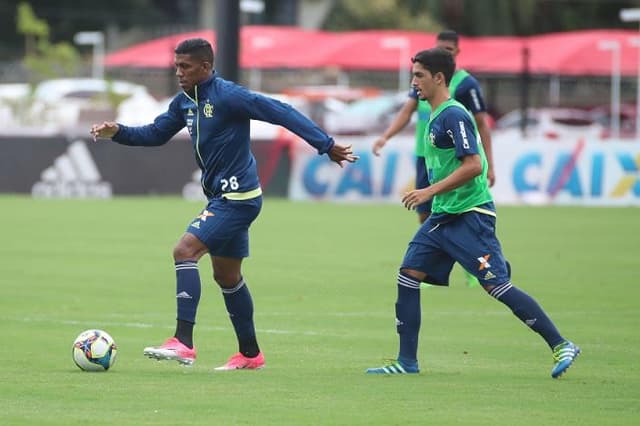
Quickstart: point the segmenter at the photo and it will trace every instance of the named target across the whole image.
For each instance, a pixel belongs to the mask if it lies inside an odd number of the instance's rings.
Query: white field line
[[[120,321],[112,319],[108,319],[96,321],[85,321],[65,319],[56,319],[48,317],[0,317],[2,321],[25,323],[41,323],[49,325],[73,325],[87,328],[96,327],[119,327],[143,329],[159,328],[173,330],[176,326],[163,323]],[[386,312],[379,311],[377,312],[330,312],[316,313],[308,312],[304,313],[284,312],[263,312],[258,315],[262,317],[313,317],[317,318],[326,317],[353,318],[388,318],[390,324],[394,323],[394,315],[392,311]],[[266,329],[256,328],[257,333],[280,335],[318,336],[350,338],[354,337],[354,333],[338,333],[327,331],[277,329],[271,328]],[[510,314],[507,310],[476,312],[462,311],[437,312],[437,316],[455,316],[459,317],[478,316],[506,316]],[[211,326],[198,324],[197,329],[203,331],[226,332],[232,330],[231,325],[219,326]],[[112,318],[125,316],[120,314],[113,314]],[[359,332],[356,336],[363,336]],[[395,327],[390,326],[390,330]]]
[[[21,318],[2,318],[2,321],[6,321],[28,323],[45,323],[51,325],[78,325],[89,328],[96,327],[95,322],[90,323],[86,321],[70,320],[45,318],[23,317]],[[108,321],[98,321],[100,327],[119,327],[144,329],[155,328],[174,329],[176,326],[170,326],[139,322],[130,322]],[[320,332],[316,331],[305,331],[274,329],[256,329],[258,333],[285,335],[322,336],[346,337],[345,335]],[[218,326],[214,326],[198,325],[198,329],[206,331],[227,331],[232,330],[231,325],[226,327]]]

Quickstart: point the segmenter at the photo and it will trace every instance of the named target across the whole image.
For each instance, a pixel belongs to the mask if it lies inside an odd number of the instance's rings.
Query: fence
[[[345,71],[320,68],[308,70],[286,69],[254,70],[242,70],[240,76],[240,82],[251,89],[269,93],[278,93],[287,88],[310,85],[347,85],[353,87],[374,87],[390,91],[398,90],[398,72],[372,71]],[[530,77],[527,89],[528,97],[527,104],[531,107],[558,106],[589,106],[609,104],[611,95],[611,80],[606,77],[566,77],[538,75]],[[481,84],[490,110],[495,117],[521,107],[523,90],[521,75],[511,75],[475,74]],[[109,78],[129,81],[146,86],[153,95],[159,99],[173,95],[179,90],[173,69],[117,68],[109,71]],[[24,82],[27,72],[21,65],[14,62],[0,62],[0,84],[7,83]],[[637,78],[626,77],[621,79],[621,102],[635,104],[636,98]],[[409,80],[405,88],[409,88]]]

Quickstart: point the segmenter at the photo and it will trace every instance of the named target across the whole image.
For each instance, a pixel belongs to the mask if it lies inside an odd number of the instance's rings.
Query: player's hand
[[[413,190],[406,193],[405,194],[402,199],[402,202],[407,209],[411,210],[416,208],[417,206],[426,202],[433,198],[433,194],[432,194],[428,187],[426,188]]]
[[[343,167],[342,161],[346,161],[350,163],[354,163],[360,157],[353,154],[352,145],[345,146],[335,143],[327,154],[332,161]]]
[[[101,124],[93,124],[90,130],[90,134],[94,137],[93,138],[95,142],[98,138],[111,138],[119,131],[119,127],[117,123],[113,122],[108,122],[106,121]]]
[[[379,156],[381,150],[385,145],[388,139],[384,137],[379,137],[374,143],[372,147],[372,151],[374,155]]]
[[[489,167],[488,170],[487,175],[488,183],[489,187],[492,187],[495,183],[495,174],[493,168],[494,167]]]

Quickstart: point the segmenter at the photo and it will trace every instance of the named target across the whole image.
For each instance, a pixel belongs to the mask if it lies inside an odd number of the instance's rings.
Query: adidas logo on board
[[[66,152],[54,160],[53,165],[45,169],[41,174],[41,179],[33,185],[31,193],[33,197],[44,198],[111,198],[112,194],[111,184],[103,181],[95,163],[84,141],[78,140],[69,145]]]

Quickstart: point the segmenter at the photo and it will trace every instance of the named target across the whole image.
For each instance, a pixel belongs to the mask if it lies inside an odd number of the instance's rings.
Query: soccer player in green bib
[[[418,339],[421,322],[420,283],[427,282],[436,285],[448,285],[450,273],[455,261],[474,274],[487,293],[510,308],[516,317],[542,337],[551,349],[554,362],[551,372],[552,378],[558,378],[570,367],[580,352],[579,347],[563,337],[538,303],[529,295],[512,284],[510,267],[504,256],[495,232],[496,212],[487,179],[488,165],[482,142],[470,113],[461,103],[451,98],[448,88],[455,68],[454,57],[441,47],[418,52],[412,60],[412,84],[421,99],[428,101],[433,110],[425,133],[425,157],[430,183],[428,187],[409,191],[402,199],[404,205],[411,210],[432,199],[431,214],[418,230],[407,248],[397,279],[396,324],[399,337],[399,353],[397,359],[388,365],[367,369],[368,374],[404,374],[419,373],[417,354]]]
[[[378,139],[374,143],[372,150],[375,155],[380,155],[380,151],[388,141],[406,126],[409,122],[413,113],[417,111],[417,121],[415,135],[416,174],[415,181],[415,188],[420,189],[429,185],[424,160],[424,132],[430,117],[431,108],[428,102],[420,100],[414,88],[412,88],[405,103],[393,121]],[[486,104],[478,81],[464,69],[456,69],[449,85],[449,91],[452,97],[464,105],[472,114],[475,121],[486,152],[489,166],[488,171],[489,186],[493,186],[495,180],[494,176],[490,134]],[[450,29],[439,33],[437,37],[436,46],[449,51],[456,58],[460,51],[458,34]],[[431,202],[429,201],[416,207],[420,223],[424,223],[431,211]],[[471,274],[465,270],[467,284],[470,288],[479,285],[477,279]]]

